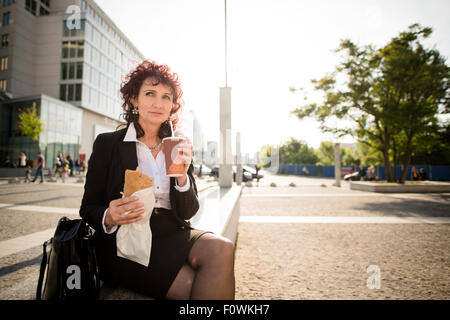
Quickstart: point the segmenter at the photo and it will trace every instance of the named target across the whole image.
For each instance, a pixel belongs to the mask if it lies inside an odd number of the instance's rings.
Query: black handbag
[[[54,236],[43,244],[43,257],[41,263],[40,271],[36,295],[36,300],[84,300],[97,299],[100,291],[100,281],[93,237],[93,229],[82,219],[71,220],[63,216],[59,221]],[[47,247],[49,247],[49,252],[47,258]]]

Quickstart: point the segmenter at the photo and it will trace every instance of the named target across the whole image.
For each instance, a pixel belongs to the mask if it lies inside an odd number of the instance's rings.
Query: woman
[[[189,140],[182,144],[185,173],[182,177],[170,178],[165,175],[165,160],[161,148],[162,139],[171,134],[168,120],[173,119],[174,131],[177,127],[182,93],[178,78],[166,65],[160,65],[146,60],[129,73],[121,87],[124,115],[127,127],[116,132],[101,134],[95,140],[86,178],[85,190],[79,214],[96,230],[95,237],[101,279],[114,286],[118,285],[160,299],[234,299],[234,244],[227,239],[209,232],[193,229],[187,220],[196,214],[199,204],[192,163],[192,146]],[[137,166],[154,180],[154,189],[156,201],[150,222],[153,237],[149,267],[146,267],[117,256],[116,241],[115,234],[119,226],[141,220],[144,206],[134,197],[121,197],[124,181],[124,173],[126,169],[135,170]],[[126,215],[121,213],[140,208],[140,210]]]
[[[416,168],[417,167],[412,167],[411,174],[412,180],[414,181],[418,181],[419,179],[419,174]]]
[[[26,166],[26,156],[24,152],[20,152],[19,161],[19,168],[25,168]]]
[[[368,170],[367,174],[368,178],[369,181],[373,181],[376,180],[376,170],[374,166],[375,165],[371,165]]]

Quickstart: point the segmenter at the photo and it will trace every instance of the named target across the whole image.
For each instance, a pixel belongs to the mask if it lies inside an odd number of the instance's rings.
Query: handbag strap
[[[47,246],[50,240],[49,241],[45,241],[43,245],[43,257],[41,262],[40,271],[37,288],[36,296],[36,300],[41,300],[42,288],[43,280],[46,268],[47,262]]]

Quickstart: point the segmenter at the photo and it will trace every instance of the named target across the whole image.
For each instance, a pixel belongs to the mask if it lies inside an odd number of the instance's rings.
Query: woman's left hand
[[[178,149],[177,160],[174,161],[175,163],[179,161],[184,164],[184,167],[185,173],[184,177],[179,177],[178,180],[179,183],[180,181],[183,186],[186,178],[187,180],[187,173],[190,165],[192,161],[193,147],[192,142],[186,137],[185,136],[185,141],[178,144],[177,147]]]

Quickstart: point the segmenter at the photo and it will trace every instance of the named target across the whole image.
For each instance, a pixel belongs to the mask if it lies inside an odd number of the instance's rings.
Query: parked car
[[[249,166],[243,166],[243,171],[244,171],[248,172],[252,174],[253,179],[259,179],[257,178],[261,179],[265,176],[259,172],[258,173],[257,175],[256,170],[256,169]]]
[[[344,175],[344,180],[348,181],[348,180],[352,181],[356,181],[360,180],[360,178],[358,172],[354,172],[349,174]]]
[[[252,181],[253,179],[253,174],[243,169],[243,175],[242,180],[243,182]],[[219,177],[219,166],[215,166],[211,169],[211,173],[210,175],[214,177]],[[236,170],[237,170],[236,166],[232,166],[233,174],[233,181],[236,181]]]
[[[212,170],[207,166],[203,164],[201,166],[201,173],[200,170],[200,164],[194,164],[194,174],[196,174],[198,176],[204,176],[204,175],[208,176],[210,175]]]
[[[215,177],[217,177],[218,179],[219,173],[219,167],[217,166],[215,166],[211,169],[210,176]]]
[[[356,171],[350,174],[346,174],[344,177],[344,180],[349,181],[347,180],[354,181],[359,181],[361,180],[361,176],[359,171]]]

